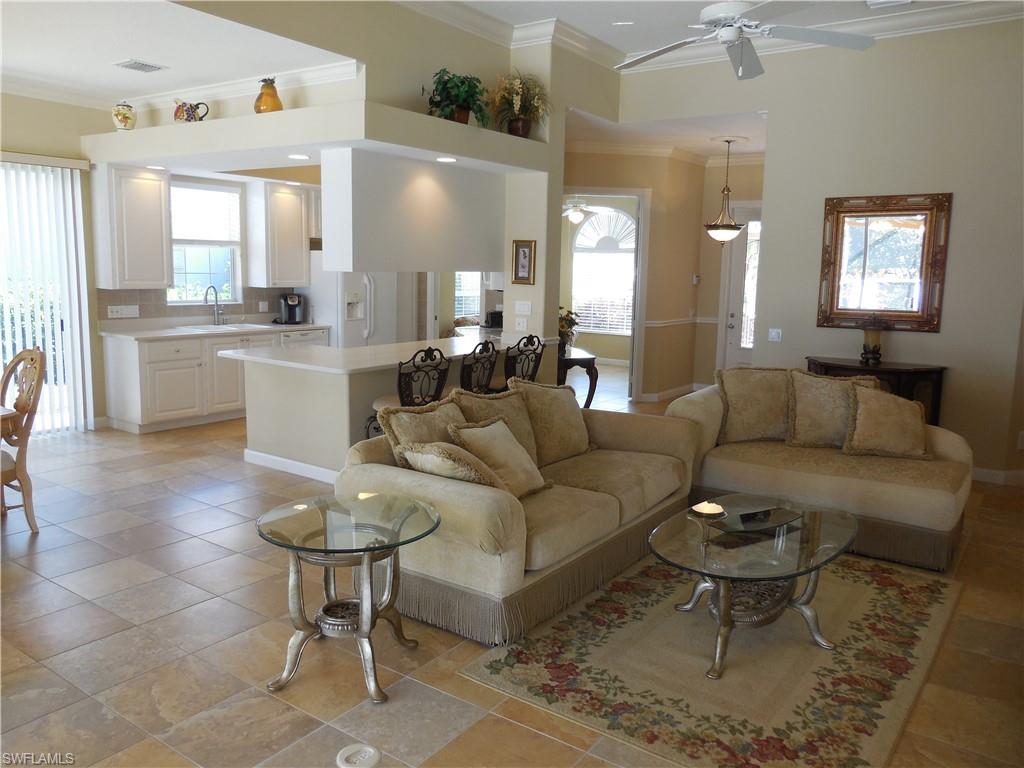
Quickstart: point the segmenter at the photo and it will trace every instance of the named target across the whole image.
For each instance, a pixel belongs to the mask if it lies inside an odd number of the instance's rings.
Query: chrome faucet
[[[213,291],[214,305],[213,309],[214,325],[221,325],[223,321],[222,316],[222,310],[219,304],[218,289],[212,284],[205,289],[203,304],[208,306],[210,292]]]

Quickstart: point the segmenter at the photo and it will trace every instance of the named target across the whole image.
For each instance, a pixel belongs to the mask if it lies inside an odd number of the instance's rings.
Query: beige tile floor
[[[327,488],[305,479],[243,464],[244,422],[232,422],[143,436],[110,431],[36,439],[30,465],[36,484],[40,535],[29,537],[20,511],[3,520],[0,607],[2,611],[2,752],[74,752],[77,766],[330,766],[339,748],[359,740],[384,750],[386,766],[647,766],[665,763],[633,748],[458,676],[458,670],[484,650],[481,645],[412,621],[407,631],[421,641],[414,652],[399,647],[383,629],[376,637],[380,676],[392,699],[384,706],[367,703],[353,645],[328,639],[310,644],[294,682],[282,692],[269,695],[263,684],[280,671],[288,636],[285,561],[280,551],[252,536],[252,518],[275,504]],[[1024,655],[1024,532],[1020,491],[981,485],[971,495],[964,546],[954,574],[966,583],[960,605],[891,764],[896,767],[1021,765]],[[626,409],[624,371],[603,371],[598,396],[606,409]],[[309,574],[307,595],[320,588],[317,575]],[[657,413],[663,404],[640,406]]]

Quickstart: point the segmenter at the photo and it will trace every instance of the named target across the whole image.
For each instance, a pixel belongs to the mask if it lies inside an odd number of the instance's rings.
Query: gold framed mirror
[[[867,322],[893,330],[939,332],[952,201],[952,193],[939,194],[828,198],[825,202],[821,270],[817,327],[862,328]]]

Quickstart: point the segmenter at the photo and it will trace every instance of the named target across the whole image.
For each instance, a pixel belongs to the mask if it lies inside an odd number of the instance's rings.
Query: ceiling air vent
[[[150,73],[168,68],[166,66],[148,63],[137,59],[131,59],[115,63],[114,66],[138,72]]]

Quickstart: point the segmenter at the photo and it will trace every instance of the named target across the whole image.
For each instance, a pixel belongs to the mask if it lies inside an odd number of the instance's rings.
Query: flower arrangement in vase
[[[528,139],[534,121],[543,121],[549,111],[550,104],[546,90],[538,78],[532,75],[523,75],[518,72],[499,77],[498,85],[489,95],[489,101],[495,116],[498,128],[506,130],[509,134]]]
[[[578,315],[573,311],[560,306],[559,309],[559,355],[564,356],[567,347],[572,346],[575,342],[578,332],[576,328],[579,324]]]
[[[487,93],[480,79],[474,76],[453,74],[443,67],[433,76],[433,89],[428,97],[428,114],[468,125],[470,112],[475,115],[478,123],[482,126],[488,125],[488,116],[485,106]]]

